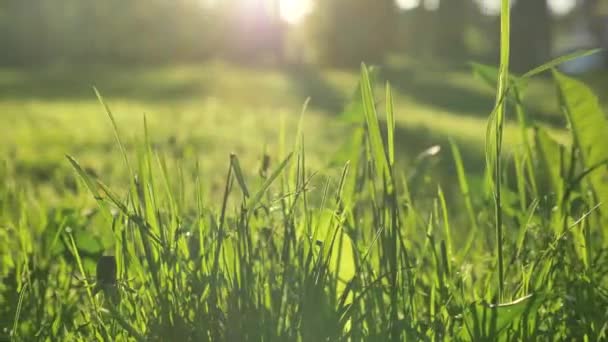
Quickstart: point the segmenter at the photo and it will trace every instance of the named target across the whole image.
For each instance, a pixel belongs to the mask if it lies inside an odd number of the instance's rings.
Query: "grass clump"
[[[475,70],[487,80],[499,80],[496,105],[488,125],[486,191],[472,192],[465,165],[455,142],[451,146],[459,192],[456,203],[437,185],[430,199],[413,192],[438,148],[433,146],[418,157],[415,170],[402,170],[395,161],[395,110],[391,85],[386,85],[384,105],[377,104],[372,71],[362,65],[360,88],[348,114],[353,128],[338,158],[345,161],[336,173],[319,174],[308,169],[303,130],[299,128],[293,147],[281,142],[278,155],[264,154],[257,177],[243,169],[236,153],[226,159],[226,177],[219,195],[212,196],[198,165],[188,169],[153,146],[146,122],[142,141],[129,149],[120,132],[120,124],[105,105],[123,158],[127,184],[116,189],[102,183],[103,176],[89,171],[68,155],[68,160],[79,180],[73,184],[76,194],[88,193],[95,206],[79,197],[52,204],[36,200],[14,175],[14,166],[7,163],[1,169],[3,182],[0,186],[0,278],[0,338],[10,340],[193,340],[339,341],[466,340],[603,340],[608,332],[608,249],[606,208],[608,148],[601,142],[608,126],[595,96],[585,85],[553,70],[560,105],[569,123],[571,142],[563,145],[527,118],[522,98],[528,78],[555,65],[554,61],[520,77],[509,74],[507,52],[498,70],[478,65]],[[522,143],[504,155],[502,140],[504,117],[513,111],[521,125]],[[503,49],[508,42],[508,14],[503,20]]]
[[[380,121],[368,70],[364,65],[362,73],[359,115],[343,154],[348,161],[335,176],[321,176],[307,169],[301,130],[294,146],[281,148],[291,152],[277,158],[266,155],[257,178],[242,171],[237,154],[229,157],[223,192],[217,204],[204,202],[204,181],[196,170],[185,170],[151,147],[147,131],[134,157],[121,147],[130,181],[126,190],[115,191],[68,157],[81,181],[75,186],[88,189],[97,203],[96,210],[74,202],[51,208],[33,201],[11,178],[8,164],[3,170],[2,211],[2,294],[5,337],[17,340],[165,340],[173,337],[188,340],[438,340],[603,338],[606,330],[607,280],[608,269],[605,234],[605,215],[600,199],[606,195],[601,178],[606,173],[605,148],[586,130],[606,130],[606,122],[591,94],[583,84],[555,72],[560,99],[571,123],[572,145],[559,145],[539,126],[533,132],[534,145],[515,148],[511,159],[498,170],[504,180],[502,194],[503,236],[501,240],[503,272],[500,278],[492,230],[496,223],[490,202],[496,193],[470,193],[466,171],[456,144],[451,145],[464,206],[448,203],[440,186],[431,201],[411,196],[412,179],[394,163],[394,110],[390,85],[386,85],[385,121]],[[512,91],[503,103],[519,108]],[[114,123],[118,145],[123,146],[118,123]],[[593,125],[580,113],[594,111]],[[500,288],[492,279],[502,279]]]

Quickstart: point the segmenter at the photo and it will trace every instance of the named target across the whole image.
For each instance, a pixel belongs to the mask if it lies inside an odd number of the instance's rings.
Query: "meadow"
[[[553,70],[553,63],[525,75],[508,75],[508,37],[504,38],[500,69],[484,66],[440,67],[397,58],[378,70],[363,65],[360,71],[324,70],[291,65],[280,69],[249,68],[220,63],[163,67],[64,67],[0,70],[0,147],[5,157],[0,172],[0,340],[138,340],[246,341],[565,340],[600,341],[608,335],[608,260],[607,217],[603,204],[608,199],[607,168],[605,76],[588,74],[581,81]]]
[[[249,170],[254,168],[264,150],[277,152],[282,130],[292,142],[304,103],[310,98],[303,123],[312,165],[318,170],[326,169],[340,146],[352,132],[352,123],[346,112],[358,86],[358,72],[354,70],[323,70],[302,66],[287,66],[283,68],[251,68],[218,62],[203,65],[168,66],[164,67],[64,66],[0,70],[0,101],[2,134],[0,138],[2,152],[6,154],[24,179],[51,186],[53,178],[71,177],[73,172],[63,159],[65,154],[75,155],[88,167],[113,180],[124,178],[110,124],[93,91],[95,86],[107,101],[130,144],[142,135],[145,115],[154,145],[168,147],[191,153],[188,159],[205,159],[201,166],[212,181],[225,172],[223,163],[231,152],[238,153]],[[397,159],[405,165],[430,146],[441,145],[446,152],[448,137],[457,142],[471,171],[478,176],[483,172],[483,146],[487,114],[493,105],[493,89],[476,76],[469,65],[441,67],[398,58],[381,69],[375,86],[380,90],[386,80],[395,87],[396,142],[400,147]],[[542,123],[559,138],[563,138],[566,121],[560,113],[554,84],[549,78],[532,80],[525,101],[531,119]],[[588,75],[584,79],[600,96],[606,87],[603,75]],[[515,119],[508,123],[505,136],[510,146],[519,143]],[[447,183],[454,170],[451,158],[444,157],[440,169],[446,169]],[[603,104],[608,100],[605,96],[600,98]]]

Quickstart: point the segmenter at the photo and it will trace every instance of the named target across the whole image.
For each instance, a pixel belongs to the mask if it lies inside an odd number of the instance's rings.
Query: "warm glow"
[[[396,2],[400,9],[404,10],[408,10],[413,9],[419,6],[420,2],[420,0],[396,0]]]
[[[311,11],[312,7],[312,0],[280,0],[280,14],[283,20],[291,24],[294,24],[299,22]]]
[[[548,2],[549,6],[554,13],[560,15],[564,15],[568,13],[572,10],[573,10],[576,5],[576,1],[574,0],[549,0]]]

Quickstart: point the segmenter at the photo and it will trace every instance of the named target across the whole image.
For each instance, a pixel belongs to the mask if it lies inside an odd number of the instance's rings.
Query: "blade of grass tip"
[[[178,205],[171,187],[170,178],[166,161],[165,155],[160,155],[159,153],[155,153],[156,161],[159,168],[161,172],[161,177],[163,181],[164,188],[171,210],[170,210],[173,214],[177,215]],[[179,173],[178,177],[182,178],[184,174]]]
[[[168,169],[165,156],[161,156],[157,151],[154,155],[159,168],[166,198],[169,204],[169,224],[165,224],[168,228],[162,230],[168,231],[168,236],[171,245],[177,243],[176,237],[177,237],[179,209],[177,201],[176,201],[174,191],[179,196],[179,191],[172,190],[171,184],[170,183]],[[183,173],[177,173],[176,177],[178,178],[178,182],[183,179]]]
[[[539,74],[545,71],[552,69],[557,66],[561,64],[581,57],[585,57],[602,51],[602,49],[598,49],[582,50],[578,51],[556,58],[533,69],[524,74],[521,78],[530,78]]]
[[[126,150],[119,133],[117,124],[113,114],[111,110],[100,93],[96,87],[93,87],[93,89],[99,102],[104,108],[107,114],[110,119],[116,139],[120,149],[129,172],[129,176],[130,175],[132,179],[134,175],[130,164]]]
[[[297,173],[300,175],[301,179],[297,182],[298,186],[296,189],[296,196],[295,194],[294,199],[293,206],[297,203],[299,197],[301,196],[302,200],[301,202],[303,213],[309,213],[308,206],[309,208],[309,191],[308,184],[309,180],[306,179],[306,159],[304,137],[301,138],[302,142],[300,148],[299,155],[301,160],[300,167]],[[304,225],[308,217],[308,215],[304,215]]]
[[[441,207],[445,236],[447,257],[449,262],[452,258],[453,254],[453,248],[451,235],[451,229],[450,227],[447,206],[444,193],[441,187],[442,186],[438,186],[438,195]],[[449,270],[450,265],[449,263],[445,265],[449,274],[450,268]]]
[[[449,140],[451,147],[452,153],[456,167],[457,176],[461,193],[463,197],[465,206],[471,227],[465,246],[462,251],[462,257],[466,256],[472,245],[478,229],[477,221],[471,200],[470,191],[460,151],[458,147],[451,137]]]
[[[301,109],[300,116],[298,123],[296,134],[296,144],[294,150],[294,151],[298,151],[302,142],[301,140],[303,136],[303,127],[305,114],[308,108],[311,99],[309,96],[304,102]]]
[[[231,152],[230,156],[230,160],[231,166],[236,177],[238,183],[245,197],[250,197],[250,194],[246,185],[243,174],[237,155]]]
[[[373,153],[374,160],[378,171],[380,175],[388,174],[388,168],[386,159],[384,146],[380,130],[372,88],[368,69],[364,63],[361,64],[361,88],[364,111],[365,116],[368,129],[368,133]]]
[[[268,178],[264,183],[257,193],[253,196],[251,201],[248,206],[248,215],[251,215],[252,212],[256,207],[258,205],[264,194],[272,184],[276,178],[280,175],[291,159],[293,155],[293,152],[289,154]]]
[[[341,204],[344,187],[350,168],[350,161],[347,161],[343,168],[343,170],[340,178],[338,187],[336,195],[336,202]]]
[[[100,104],[104,107],[105,111],[109,118],[111,122],[113,132],[118,145],[124,160],[130,179],[129,181],[131,194],[132,194],[131,199],[133,206],[136,207],[136,202],[138,197],[136,182],[136,176],[131,166],[125,146],[123,143],[119,133],[118,126],[112,111],[109,106],[105,101],[103,97],[96,87],[92,87]],[[145,115],[144,118],[145,121]]]
[[[146,115],[143,116],[144,130],[144,145],[142,148],[142,159],[144,167],[146,171],[141,180],[143,186],[147,185],[148,193],[149,195],[146,201],[146,206],[152,221],[151,223],[156,223],[156,215],[154,214],[154,210],[157,206],[157,189],[152,166],[152,159],[153,154],[148,127],[147,119]]]
[[[278,154],[278,158],[280,158],[285,155],[286,155],[287,151],[286,132],[287,131],[285,114],[281,113],[279,120],[279,135]],[[281,193],[290,193],[289,184],[289,180],[286,172],[281,178]]]
[[[293,151],[298,155],[299,160],[302,156],[301,152],[303,143],[304,119],[307,109],[311,99],[309,96],[304,102],[302,106],[299,119],[295,138],[294,147]],[[291,168],[288,174],[290,182],[290,186],[293,191],[297,191],[297,182],[298,178],[297,175],[299,170],[298,163],[294,163]]]
[[[387,81],[386,88],[386,106],[387,118],[388,146],[389,166],[392,168],[394,164],[394,133],[396,125],[395,121],[393,97],[390,83]]]
[[[151,164],[151,151],[149,142],[146,136],[146,141],[143,147],[139,149],[138,153],[139,175],[140,175],[139,182],[141,197],[140,199],[143,199],[142,214],[143,221],[140,226],[146,234],[145,236],[150,237],[150,233],[154,232],[158,234],[163,248],[168,248],[168,231],[164,229],[161,229],[158,215],[156,215],[156,209],[158,206],[158,193],[154,179],[153,170]]]
[[[87,187],[93,196],[101,210],[102,214],[108,223],[112,222],[112,216],[110,211],[103,200],[103,198],[99,192],[93,181],[90,178],[88,174],[84,171],[80,165],[72,156],[66,155],[66,157],[79,176],[85,183]]]

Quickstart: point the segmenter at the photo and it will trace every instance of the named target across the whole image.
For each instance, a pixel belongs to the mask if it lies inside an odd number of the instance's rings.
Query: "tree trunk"
[[[466,30],[471,7],[470,8],[471,0],[440,0],[439,7],[436,12],[435,35],[435,52],[439,57],[447,59],[461,59],[467,56],[467,49],[465,39]]]
[[[552,43],[551,18],[547,2],[547,0],[520,0],[515,3],[512,13],[511,60],[512,69],[517,72],[524,72],[548,60],[551,56]]]

